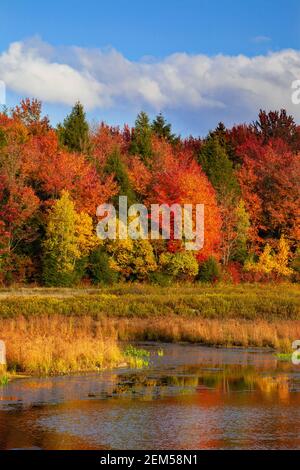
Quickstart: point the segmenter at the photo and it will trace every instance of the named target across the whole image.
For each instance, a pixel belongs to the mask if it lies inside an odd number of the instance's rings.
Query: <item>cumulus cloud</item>
[[[34,96],[46,102],[71,105],[78,99],[90,110],[96,108],[114,109],[123,108],[129,109],[145,108],[155,111],[166,110],[183,115],[197,116],[218,116],[232,120],[248,119],[258,108],[274,109],[284,107],[300,119],[300,108],[291,103],[291,83],[300,77],[300,51],[291,49],[274,52],[254,57],[217,55],[212,57],[205,55],[192,55],[185,53],[176,53],[159,60],[143,58],[139,61],[130,61],[115,49],[91,49],[76,47],[53,47],[38,40],[34,40],[12,43],[7,50],[0,54],[0,79],[4,81],[8,89],[21,95]]]

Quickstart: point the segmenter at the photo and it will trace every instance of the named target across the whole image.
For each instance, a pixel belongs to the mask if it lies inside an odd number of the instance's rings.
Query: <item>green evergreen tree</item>
[[[198,161],[215,189],[217,194],[218,200],[220,203],[224,203],[228,198],[235,199],[239,196],[239,187],[232,163],[227,154],[225,149],[221,144],[219,138],[215,135],[210,135],[202,146],[199,156]]]
[[[221,270],[219,265],[215,258],[211,256],[200,266],[199,271],[197,278],[200,281],[206,283],[210,282],[211,283],[219,281],[221,277]]]
[[[166,140],[170,143],[173,144],[177,142],[178,138],[172,132],[170,123],[167,123],[162,113],[159,113],[153,121],[151,126],[152,130],[157,136]]]
[[[152,141],[151,143],[152,131],[150,121],[148,115],[142,111],[137,117],[135,122],[135,126],[132,141],[130,147],[130,153],[134,155],[139,155],[144,163],[148,166],[151,166],[152,148]]]
[[[103,247],[99,247],[93,251],[90,256],[90,263],[89,272],[92,280],[94,284],[112,284],[118,281],[119,276],[117,272],[110,267],[110,257]]]
[[[237,166],[239,160],[236,154],[232,144],[227,134],[227,130],[223,122],[219,122],[218,126],[216,127],[214,131],[210,131],[209,134],[209,138],[217,138],[219,143],[221,146],[225,151],[229,159],[233,164],[233,168]]]
[[[117,183],[119,187],[118,194],[113,197],[113,202],[116,207],[118,206],[118,200],[119,196],[127,196],[128,200],[128,206],[129,206],[136,202],[136,197],[129,178],[126,166],[122,160],[119,149],[116,147],[112,153],[108,158],[104,170],[104,172],[109,175],[114,175],[114,178]]]
[[[66,146],[70,151],[83,153],[87,153],[89,149],[89,128],[83,106],[79,101],[74,106],[71,112],[65,119],[62,125],[60,124],[58,125],[57,130],[59,138],[61,144]]]
[[[240,190],[239,186],[231,160],[229,158],[225,149],[220,142],[219,137],[215,134],[208,137],[202,147],[199,156],[199,162],[214,188],[216,192],[217,198],[221,213],[222,221],[220,247],[222,254],[222,262],[226,265],[229,261],[232,255],[233,248],[236,238],[236,226],[238,219],[236,212],[236,208],[239,200]]]

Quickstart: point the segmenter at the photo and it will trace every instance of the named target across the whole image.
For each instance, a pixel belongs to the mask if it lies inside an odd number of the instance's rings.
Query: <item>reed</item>
[[[7,359],[8,369],[39,375],[62,374],[92,370],[97,370],[118,365],[125,360],[114,336],[106,337],[90,317],[78,319],[54,315],[27,319],[21,316],[13,319],[0,320],[0,337],[6,341],[7,347]]]
[[[207,286],[179,286],[164,288],[134,284],[100,289],[0,289],[0,338],[6,341],[8,368],[35,374],[62,374],[113,367],[125,362],[136,367],[140,361],[137,353],[129,355],[119,342],[150,340],[171,342],[184,341],[218,346],[269,347],[284,353],[291,353],[291,342],[300,338],[300,287],[295,285]]]

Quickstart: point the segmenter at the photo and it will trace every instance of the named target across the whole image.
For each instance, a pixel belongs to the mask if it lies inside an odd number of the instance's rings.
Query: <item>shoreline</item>
[[[275,352],[291,353],[291,343],[300,337],[300,287],[292,284],[283,285],[193,286],[181,286],[166,288],[137,284],[127,286],[119,285],[106,288],[80,289],[29,289],[0,290],[0,338],[6,342],[8,370],[41,375],[59,375],[82,371],[97,371],[130,361],[143,360],[136,351],[132,358],[125,356],[120,345],[146,341],[195,343],[203,346],[253,348],[268,348]]]
[[[12,381],[17,380],[30,379],[32,378],[39,379],[61,377],[68,377],[92,375],[97,375],[106,372],[110,372],[115,370],[119,371],[129,369],[147,369],[150,364],[146,364],[141,367],[137,367],[136,364],[131,364],[129,360],[126,364],[124,363],[100,369],[76,370],[64,373],[55,373],[46,375],[42,375],[34,373],[29,374],[24,372],[18,372],[7,370],[0,378],[6,376],[8,380],[6,384],[2,384],[0,379],[0,388]],[[171,344],[185,346],[192,346],[213,349],[240,351],[261,354],[270,353],[278,362],[289,362],[292,354],[288,353],[284,354],[278,353],[273,349],[267,346],[261,347],[247,346],[226,346],[207,344],[195,342],[193,343],[180,341],[169,343],[161,341],[141,341],[134,345],[142,346],[147,345],[156,345],[160,347],[164,344]]]

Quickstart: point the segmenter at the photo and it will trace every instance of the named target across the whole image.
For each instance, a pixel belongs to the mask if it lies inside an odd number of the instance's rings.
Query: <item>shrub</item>
[[[194,278],[198,273],[198,263],[196,259],[192,253],[187,251],[182,252],[172,253],[161,253],[159,261],[160,265],[165,272],[170,275],[177,278],[182,279],[187,279]]]
[[[135,240],[129,238],[122,240],[107,240],[105,247],[111,256],[110,265],[114,270],[122,275],[126,280],[137,280],[135,279],[143,280],[147,279],[150,273],[155,271],[157,268],[152,246],[148,240],[145,239]]]
[[[95,284],[112,284],[117,281],[119,276],[117,272],[111,268],[110,263],[110,258],[107,252],[101,246],[91,253],[90,257],[89,272],[90,276],[92,280]]]
[[[220,280],[221,275],[221,271],[220,266],[214,257],[209,257],[200,267],[198,276],[198,280],[202,282],[209,282],[213,283],[218,281],[219,280]]]
[[[3,259],[2,261],[0,273],[0,284],[9,285],[16,283],[20,283],[21,284],[30,281],[34,278],[35,272],[35,268],[31,259],[31,258],[25,255],[20,255],[13,253],[8,257]]]
[[[174,278],[170,275],[166,273],[160,272],[159,271],[150,274],[149,279],[152,284],[161,286],[162,287],[166,287],[172,285],[173,279]]]

